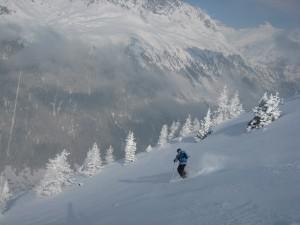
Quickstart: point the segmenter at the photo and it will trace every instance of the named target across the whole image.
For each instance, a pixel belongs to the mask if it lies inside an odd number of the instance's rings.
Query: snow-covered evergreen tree
[[[201,140],[205,139],[208,135],[212,133],[213,121],[212,123],[211,115],[211,111],[212,110],[208,109],[207,113],[203,120],[201,120],[200,124],[200,128],[198,132],[196,137],[200,139]]]
[[[58,194],[58,193],[62,192],[63,188],[66,186],[73,184],[72,178],[73,174],[73,172],[67,160],[67,158],[69,154],[66,150],[63,150],[62,153],[56,155],[55,159],[50,159],[46,166],[46,172],[44,177],[36,188],[36,191],[38,195],[43,196],[50,196]]]
[[[214,121],[213,119],[214,125],[218,125],[227,120],[230,119],[230,113],[229,100],[227,86],[224,86],[223,90],[220,95],[217,101],[218,107],[214,114]]]
[[[126,139],[125,154],[125,162],[124,160],[125,165],[133,162],[137,159],[136,158],[135,154],[137,149],[135,140],[134,133],[131,131],[129,131],[129,133]]]
[[[270,93],[270,97],[266,92],[263,96],[260,101],[258,106],[256,106],[253,110],[255,116],[248,124],[247,130],[249,131],[250,130],[256,128],[261,128],[267,125],[268,125],[279,118],[281,113],[279,109],[280,100],[278,91],[275,95],[271,94]]]
[[[188,115],[188,116],[180,132],[180,137],[185,137],[191,134],[193,130],[191,115]]]
[[[114,151],[114,150],[112,146],[110,145],[106,152],[105,159],[106,164],[110,164],[114,162],[115,161],[114,154],[113,155]]]
[[[168,143],[168,127],[165,123],[165,125],[163,125],[161,130],[158,142],[158,146],[162,146]]]
[[[230,118],[234,118],[237,117],[244,111],[243,108],[242,104],[240,102],[238,90],[234,95],[232,99],[230,100],[229,104],[229,108]]]
[[[193,122],[193,133],[196,132],[198,132],[200,128],[200,122],[198,118],[195,118]]]
[[[148,146],[145,151],[147,152],[151,152],[153,148],[151,147],[153,146],[149,145]]]
[[[3,174],[0,177],[0,213],[3,213],[6,209],[7,203],[11,197],[13,195],[10,192],[10,191],[7,179],[5,178]]]
[[[169,131],[168,140],[171,141],[175,136],[180,127],[180,125],[181,125],[179,121],[175,122],[176,121],[173,121],[169,129]]]
[[[99,172],[102,167],[102,162],[100,150],[97,144],[98,143],[94,143],[93,148],[88,151],[87,156],[84,162],[84,163],[80,169],[80,172],[85,175],[88,176],[92,176]]]

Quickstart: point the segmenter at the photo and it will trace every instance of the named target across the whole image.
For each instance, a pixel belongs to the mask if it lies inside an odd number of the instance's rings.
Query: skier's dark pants
[[[186,165],[179,165],[177,169],[178,172],[180,176],[184,178],[185,176],[186,178],[186,172],[184,170]]]

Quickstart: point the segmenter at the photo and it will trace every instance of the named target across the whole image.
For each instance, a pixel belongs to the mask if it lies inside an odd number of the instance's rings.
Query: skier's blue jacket
[[[189,157],[185,151],[181,150],[180,149],[176,156],[174,160],[174,162],[180,161],[179,162],[179,164],[182,165],[186,165],[187,163],[187,161]]]

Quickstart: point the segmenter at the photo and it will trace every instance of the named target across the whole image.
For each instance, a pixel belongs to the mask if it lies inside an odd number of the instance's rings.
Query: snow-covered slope
[[[228,122],[217,128],[214,133],[201,143],[192,143],[172,144],[160,149],[155,149],[150,153],[140,154],[136,163],[128,166],[123,166],[117,163],[105,169],[95,177],[84,181],[84,186],[74,187],[60,195],[51,199],[39,199],[30,194],[18,200],[0,220],[0,225],[60,225],[64,224],[71,225],[102,225],[126,224],[163,225],[168,224],[181,225],[186,224],[190,225],[207,224],[219,225],[224,224],[238,225],[251,224],[275,225],[273,224],[295,225],[300,223],[300,142],[299,138],[300,98],[298,97],[282,105],[282,117],[264,129],[246,132],[246,125],[253,115],[246,114],[239,118]],[[173,158],[178,147],[184,148],[190,156],[190,162],[188,168],[190,178],[183,180],[178,179],[172,175],[173,167]]]

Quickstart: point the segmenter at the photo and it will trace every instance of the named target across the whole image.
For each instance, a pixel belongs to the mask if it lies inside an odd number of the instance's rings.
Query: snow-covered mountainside
[[[27,27],[34,29],[40,26],[46,26],[64,34],[69,39],[78,38],[92,46],[96,47],[106,45],[109,40],[113,44],[123,44],[129,47],[133,54],[136,53],[141,62],[146,63],[141,56],[147,58],[147,61],[162,68],[166,68],[173,71],[177,71],[188,66],[193,62],[193,58],[187,50],[191,48],[198,48],[223,53],[227,55],[234,52],[221,33],[216,30],[216,26],[214,22],[209,16],[198,9],[180,1],[122,1],[118,0],[114,1],[105,0],[87,3],[81,0],[71,1],[66,0],[60,1],[38,1],[23,0],[21,1],[8,1],[7,8],[14,12],[11,16],[4,17],[4,24],[14,20],[23,27],[28,33],[23,35],[26,42],[33,42],[38,34]]]
[[[95,177],[83,180],[84,185],[79,187],[72,187],[56,197],[48,199],[39,198],[30,193],[11,205],[10,209],[0,219],[0,224],[11,225],[74,225],[119,224],[132,225],[139,224],[160,225],[171,224],[178,225],[187,224],[191,225],[206,224],[229,224],[234,225],[255,224],[272,225],[276,224],[293,225],[300,224],[300,164],[299,137],[300,99],[299,97],[285,103],[282,107],[282,117],[263,129],[246,133],[247,122],[252,118],[252,114],[245,114],[241,117],[230,121],[217,128],[211,136],[199,143],[185,143],[168,145],[165,147],[153,149],[152,152],[139,154],[137,161],[133,164],[125,166],[116,163],[104,169]],[[190,178],[182,180],[173,174],[173,159],[178,147],[185,149],[190,156],[188,168]]]
[[[89,147],[96,141],[104,149],[114,142],[117,158],[123,157],[123,141],[130,129],[137,133],[138,151],[143,151],[147,145],[156,143],[161,124],[185,118],[188,113],[201,117],[208,105],[214,106],[218,91],[226,84],[231,91],[239,90],[244,105],[251,106],[265,90],[279,90],[293,95],[300,87],[297,79],[285,79],[281,71],[275,71],[271,68],[254,65],[238,48],[229,41],[226,32],[208,15],[201,10],[179,0],[71,0],[0,0],[0,124],[1,167],[9,164],[42,167],[48,159],[65,148],[72,152],[73,162],[81,163]],[[16,93],[19,76],[20,80],[18,99]]]

